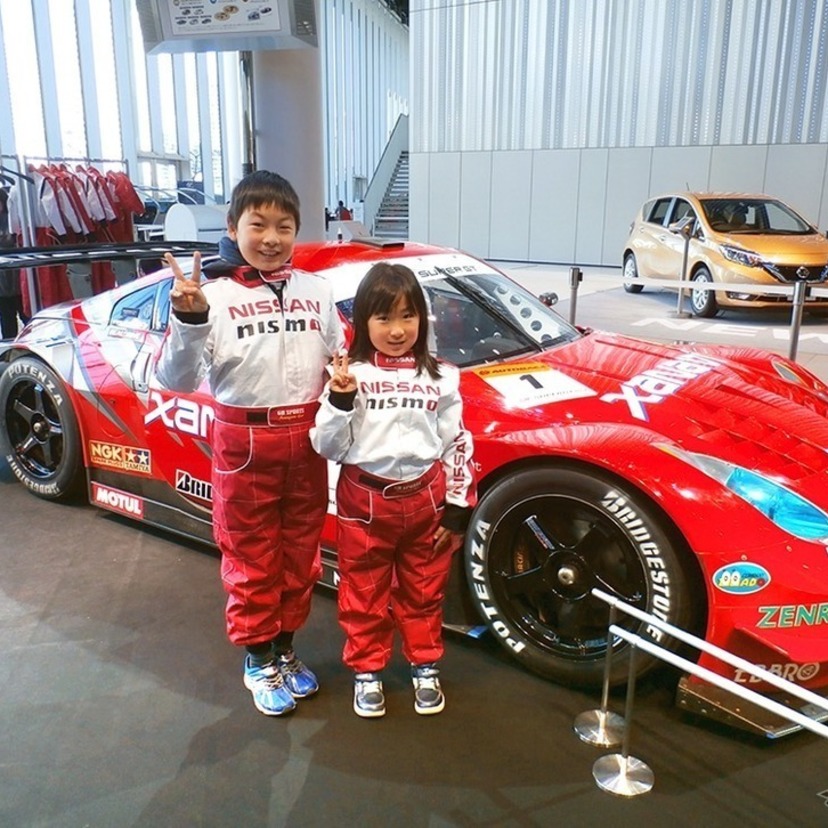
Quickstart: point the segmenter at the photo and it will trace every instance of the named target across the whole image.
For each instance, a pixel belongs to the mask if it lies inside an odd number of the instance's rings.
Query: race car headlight
[[[759,511],[780,528],[798,538],[809,541],[828,542],[828,514],[807,500],[774,481],[747,469],[710,456],[686,451],[673,446],[661,446],[668,452],[688,462],[720,483]]]
[[[749,267],[760,267],[763,261],[761,257],[753,252],[729,245],[721,245],[720,248],[724,257],[730,261]]]

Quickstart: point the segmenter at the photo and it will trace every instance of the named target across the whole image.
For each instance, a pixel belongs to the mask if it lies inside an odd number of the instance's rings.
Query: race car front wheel
[[[10,363],[0,378],[0,449],[15,476],[36,495],[48,500],[61,500],[76,495],[81,489],[84,481],[81,445],[76,417],[64,385],[56,373],[39,360],[31,357],[24,357]]]
[[[703,590],[695,589],[694,570],[678,538],[671,535],[656,508],[640,493],[601,474],[574,467],[545,467],[520,471],[499,481],[483,496],[473,516],[466,540],[466,570],[472,599],[495,637],[517,660],[536,673],[562,683],[586,687],[601,686],[608,643],[609,605],[591,594],[594,587],[680,628],[696,629],[704,602]],[[679,644],[653,626],[618,611],[617,624],[675,651]],[[620,637],[613,642],[611,683],[621,684],[628,676],[630,645]],[[638,676],[648,672],[658,665],[658,658],[640,653],[636,661]]]

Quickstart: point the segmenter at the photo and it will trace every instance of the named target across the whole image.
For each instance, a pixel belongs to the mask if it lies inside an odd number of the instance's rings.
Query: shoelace
[[[304,667],[303,663],[294,656],[291,660],[287,661],[279,660],[279,666],[282,671],[294,674],[302,673]]]
[[[433,674],[420,675],[416,677],[416,680],[418,689],[429,689],[436,692],[439,688],[439,681],[438,676],[432,673]]]
[[[382,682],[379,680],[358,680],[359,688],[359,692],[363,695],[367,695],[375,693],[380,694]]]
[[[274,663],[271,663],[259,668],[259,675],[256,679],[256,683],[263,685],[266,689],[273,690],[283,687],[284,681],[281,673]]]

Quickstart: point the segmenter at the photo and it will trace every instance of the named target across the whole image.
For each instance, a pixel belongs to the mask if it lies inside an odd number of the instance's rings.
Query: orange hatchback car
[[[774,307],[791,302],[792,293],[755,293],[735,289],[710,290],[699,287],[703,283],[770,285],[791,285],[799,280],[817,283],[828,280],[828,239],[789,206],[777,199],[764,195],[701,193],[682,192],[651,199],[644,204],[632,224],[623,255],[625,289],[631,293],[642,292],[646,278],[681,281],[686,242],[687,246],[686,276],[694,316],[714,317],[721,307]],[[808,289],[806,299],[809,308],[828,309],[828,297],[812,296]]]

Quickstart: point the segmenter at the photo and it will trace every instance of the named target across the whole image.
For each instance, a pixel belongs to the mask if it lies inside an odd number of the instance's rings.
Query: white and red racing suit
[[[222,555],[221,574],[228,597],[226,612],[227,637],[237,645],[253,645],[270,641],[280,633],[299,630],[309,614],[313,586],[321,574],[319,541],[327,509],[327,466],[313,450],[308,437],[325,379],[325,365],[344,343],[342,326],[327,279],[287,267],[273,274],[262,274],[248,267],[231,270],[201,285],[210,307],[206,319],[193,319],[197,314],[173,316],[156,368],[156,377],[165,388],[192,393],[207,376],[215,404],[215,419],[212,425],[213,472],[213,532]]]
[[[454,531],[463,531],[476,496],[472,471],[472,438],[463,425],[458,368],[440,363],[440,379],[417,371],[412,356],[388,358],[376,352],[371,363],[354,363],[350,368],[357,381],[357,391],[351,394],[324,392],[311,436],[314,448],[327,458],[343,464],[337,486],[338,558],[341,578],[338,591],[339,621],[347,636],[342,661],[355,672],[380,672],[391,659],[395,626],[400,632],[403,654],[413,664],[431,663],[442,657],[442,604],[451,567],[452,547],[435,551],[434,532],[442,525]]]

